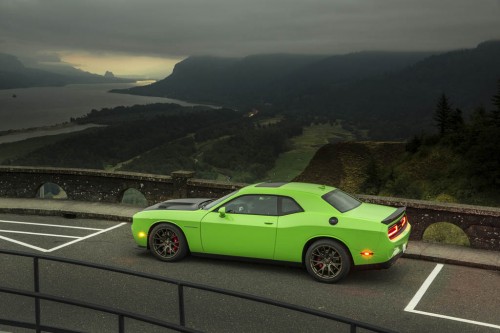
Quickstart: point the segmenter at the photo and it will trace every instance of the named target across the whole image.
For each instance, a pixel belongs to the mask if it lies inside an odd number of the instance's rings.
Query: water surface
[[[71,117],[75,118],[80,117],[88,113],[93,109],[109,108],[119,106],[129,106],[137,104],[166,103],[175,103],[185,106],[192,106],[196,104],[168,98],[109,93],[110,89],[122,89],[138,85],[131,83],[115,83],[111,84],[74,84],[61,87],[40,87],[0,90],[0,131],[46,126],[69,121]]]

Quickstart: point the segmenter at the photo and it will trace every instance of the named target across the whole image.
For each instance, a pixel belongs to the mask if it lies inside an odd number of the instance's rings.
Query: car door
[[[201,231],[202,245],[205,253],[246,257],[269,259],[273,259],[276,236],[277,220],[277,197],[270,195],[243,195],[232,200],[217,208],[213,211],[207,214],[201,221]],[[223,214],[218,212],[225,210]]]

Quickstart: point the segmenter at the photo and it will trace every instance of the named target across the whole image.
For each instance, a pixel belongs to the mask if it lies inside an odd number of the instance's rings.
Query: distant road
[[[98,127],[104,127],[107,125],[87,124],[85,125],[70,125],[63,127],[56,127],[52,129],[32,129],[24,131],[17,132],[0,136],[0,144],[6,143],[10,143],[24,140],[32,138],[53,135],[65,134],[85,130],[89,128]]]

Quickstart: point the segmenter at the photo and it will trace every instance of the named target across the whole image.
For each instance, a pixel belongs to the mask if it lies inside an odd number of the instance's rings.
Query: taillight
[[[388,232],[388,235],[390,239],[393,239],[398,232],[399,231],[398,226],[396,223],[395,225],[390,228]]]
[[[397,222],[388,228],[388,236],[391,240],[398,236],[405,228],[407,224],[408,220],[406,215],[403,215],[401,219]]]

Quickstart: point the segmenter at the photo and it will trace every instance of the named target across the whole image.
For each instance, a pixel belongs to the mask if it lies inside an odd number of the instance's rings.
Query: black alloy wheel
[[[149,245],[151,253],[157,258],[163,261],[176,261],[185,257],[188,253],[188,249],[187,242],[183,233],[179,228],[171,224],[166,223],[162,223],[155,226],[151,231],[149,235]]]
[[[305,263],[308,273],[314,278],[319,281],[327,283],[334,283],[339,281],[347,275],[351,267],[351,262],[350,257],[344,247],[336,241],[327,239],[323,239],[315,242],[308,248],[305,258]]]

